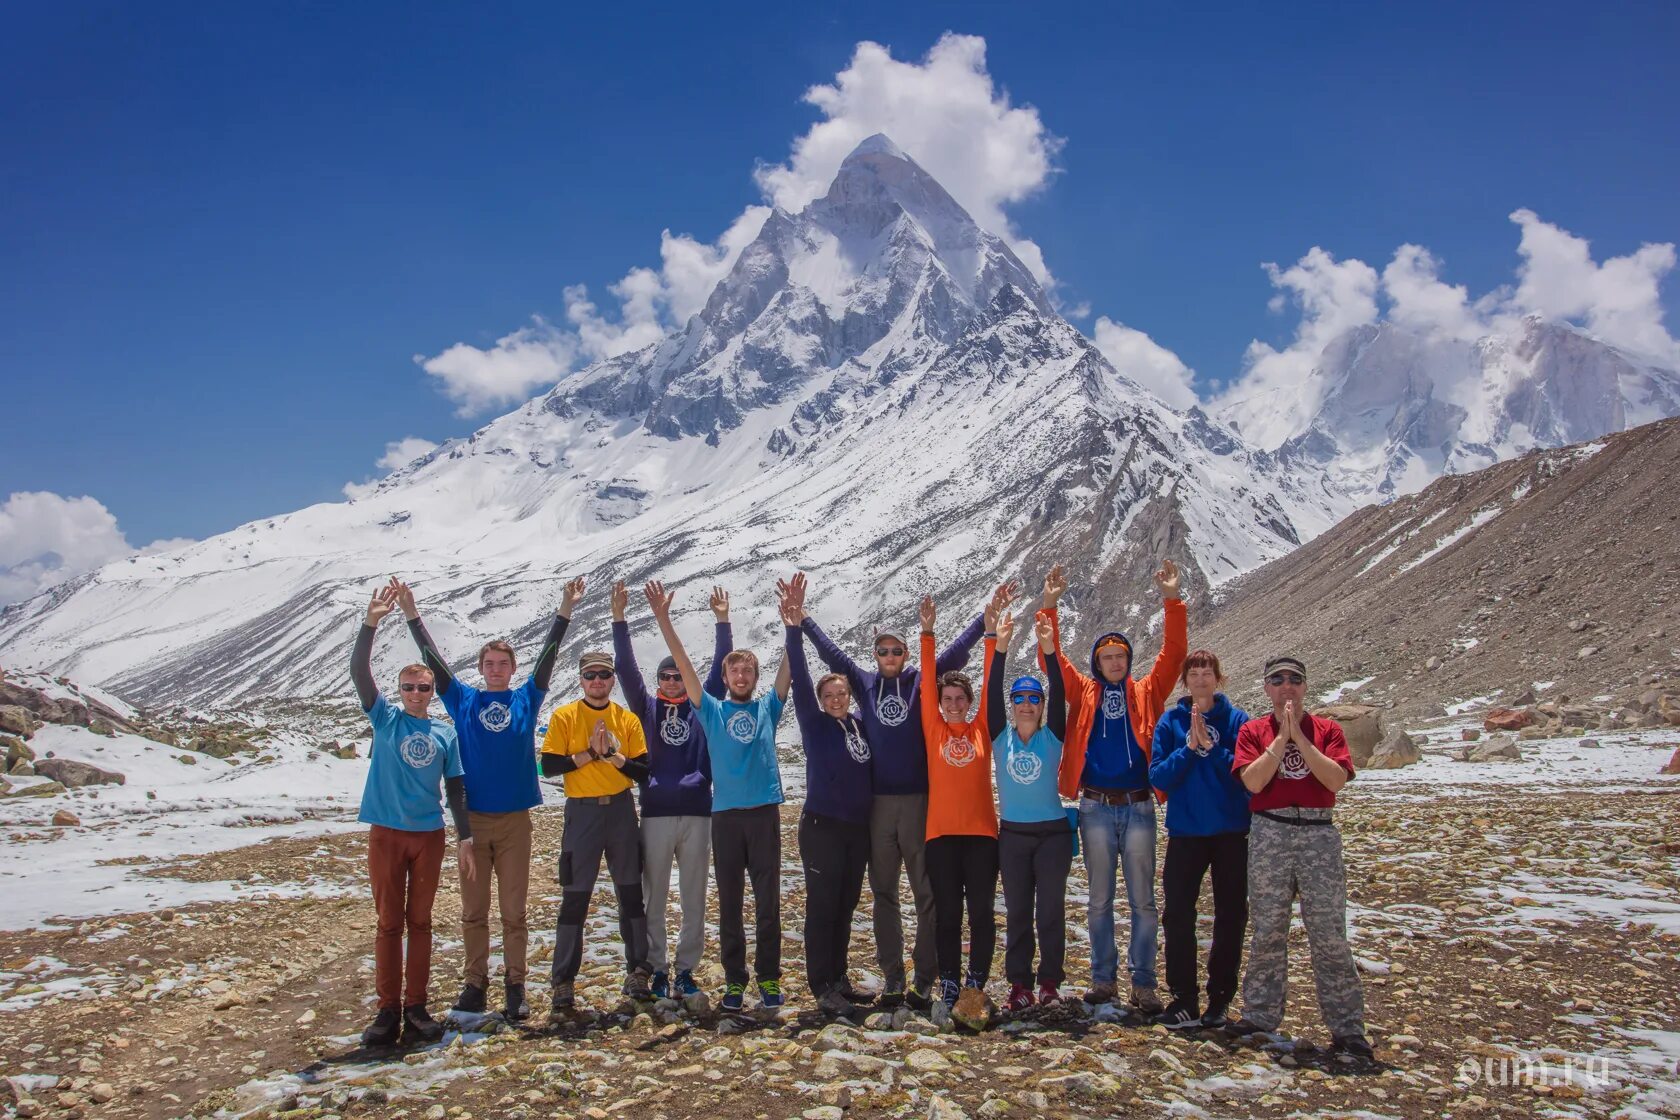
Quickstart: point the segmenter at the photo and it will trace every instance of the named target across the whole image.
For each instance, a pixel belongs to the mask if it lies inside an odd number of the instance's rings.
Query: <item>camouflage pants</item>
[[[1364,1034],[1362,987],[1346,934],[1346,883],[1340,831],[1335,825],[1292,825],[1255,815],[1252,821],[1248,866],[1248,896],[1252,935],[1243,987],[1244,1017],[1265,1030],[1276,1030],[1284,1015],[1287,979],[1287,943],[1294,897],[1299,896],[1301,915],[1307,934],[1316,991],[1323,1020],[1335,1038]],[[1276,811],[1280,815],[1327,819],[1329,810],[1291,809]]]

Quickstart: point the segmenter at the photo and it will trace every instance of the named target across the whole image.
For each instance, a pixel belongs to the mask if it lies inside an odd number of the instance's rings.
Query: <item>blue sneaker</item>
[[[701,989],[695,981],[690,970],[681,970],[676,975],[674,983],[674,992],[677,998],[684,999],[700,993]]]
[[[654,999],[665,999],[670,997],[668,973],[664,970],[657,970],[652,976],[650,988]]]
[[[939,998],[945,1005],[948,1011],[956,1004],[960,994],[960,985],[955,979],[944,979],[939,982]]]
[[[759,980],[758,985],[762,1007],[766,1009],[778,1009],[784,1004],[784,997],[779,980]]]
[[[744,985],[733,983],[726,985],[725,993],[720,1004],[721,1010],[733,1012],[742,1010],[744,1003]]]

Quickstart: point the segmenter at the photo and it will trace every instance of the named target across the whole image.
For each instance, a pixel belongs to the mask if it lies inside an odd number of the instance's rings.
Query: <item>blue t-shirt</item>
[[[713,782],[713,812],[783,803],[784,798],[775,748],[775,732],[785,701],[772,689],[746,704],[702,694],[701,718],[711,763]]]
[[[359,822],[405,831],[428,832],[444,828],[441,790],[443,779],[462,776],[462,761],[455,729],[442,722],[410,716],[398,705],[389,704],[381,695],[366,714],[373,729],[370,763],[358,817]]]
[[[1065,819],[1065,811],[1056,790],[1063,743],[1049,728],[1042,727],[1024,744],[1012,726],[994,739],[993,755],[1001,821],[1005,822],[1032,823]]]
[[[1121,790],[1139,790],[1149,788],[1149,761],[1137,740],[1128,709],[1127,681],[1116,684],[1099,679],[1097,703],[1080,784],[1102,789]]]
[[[529,677],[520,688],[509,691],[480,691],[455,679],[441,697],[458,733],[469,810],[482,813],[501,813],[527,810],[543,803],[537,769],[535,733],[538,714],[545,694]]]

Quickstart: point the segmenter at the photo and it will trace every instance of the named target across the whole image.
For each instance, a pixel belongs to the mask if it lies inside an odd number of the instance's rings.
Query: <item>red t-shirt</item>
[[[1299,749],[1292,742],[1287,748],[1276,772],[1268,784],[1250,797],[1250,810],[1255,811],[1292,807],[1328,808],[1334,805],[1336,795],[1313,775]],[[1355,772],[1344,734],[1338,722],[1304,713],[1300,722],[1305,737],[1325,755],[1342,766],[1351,778]],[[1279,723],[1273,714],[1249,720],[1240,730],[1236,741],[1233,774],[1240,776],[1240,771],[1259,757],[1276,739]]]

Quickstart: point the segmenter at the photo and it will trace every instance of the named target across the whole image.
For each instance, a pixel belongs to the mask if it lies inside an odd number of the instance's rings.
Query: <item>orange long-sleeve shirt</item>
[[[972,719],[964,723],[947,722],[939,706],[939,689],[934,638],[930,633],[921,634],[921,717],[928,758],[929,792],[926,839],[949,835],[998,836],[998,821],[993,792],[992,745],[988,735],[985,689],[977,687],[978,703]],[[986,637],[984,645],[984,672],[988,672],[995,652],[995,637]]]

